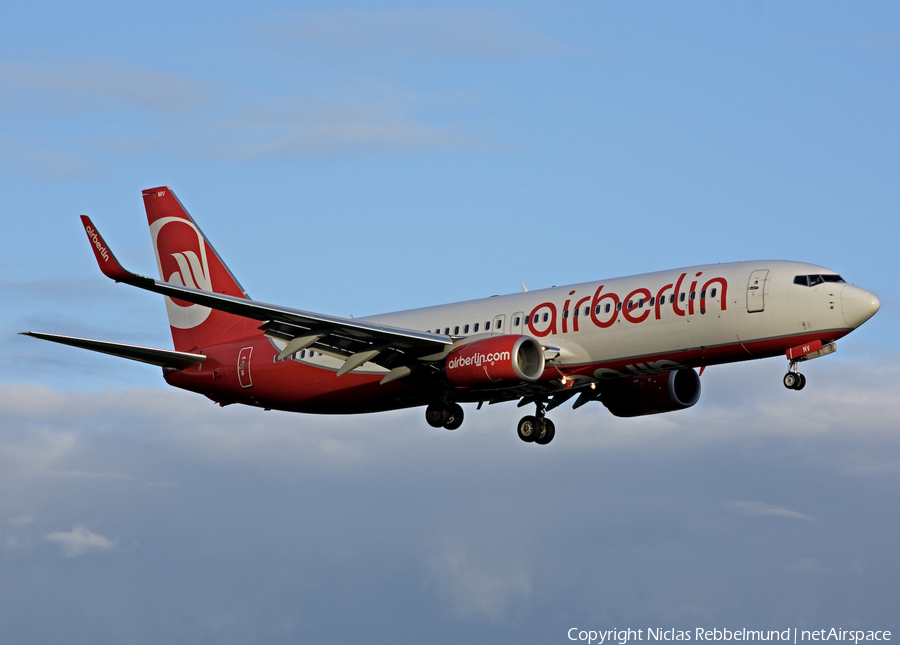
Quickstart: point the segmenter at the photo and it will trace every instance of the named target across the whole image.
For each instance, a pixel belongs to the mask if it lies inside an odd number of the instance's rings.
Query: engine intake
[[[613,380],[605,385],[601,401],[613,415],[620,417],[632,417],[684,409],[692,406],[699,400],[701,389],[699,375],[692,369],[685,368],[653,375],[636,376]]]
[[[531,336],[519,335],[499,335],[468,343],[451,351],[446,358],[445,369],[448,381],[454,386],[475,387],[500,384],[506,382],[536,382],[543,373],[545,365],[542,347],[538,341]]]

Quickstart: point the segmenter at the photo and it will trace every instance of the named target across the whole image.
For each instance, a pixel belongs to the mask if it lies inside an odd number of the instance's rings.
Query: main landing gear
[[[517,428],[517,433],[520,439],[525,442],[533,442],[540,445],[546,445],[555,437],[555,426],[551,420],[546,418],[543,402],[537,402],[536,416],[529,415],[522,418],[519,422]]]
[[[436,428],[442,427],[453,431],[462,425],[464,418],[463,410],[460,405],[453,403],[441,403],[439,404],[431,404],[427,406],[425,414],[426,420],[429,425]]]
[[[783,379],[784,386],[789,389],[798,390],[802,390],[806,384],[806,377],[797,370],[797,361],[791,361],[788,372],[785,375]]]

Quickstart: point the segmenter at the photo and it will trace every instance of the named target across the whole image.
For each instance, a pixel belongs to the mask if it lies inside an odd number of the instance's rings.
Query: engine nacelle
[[[653,375],[634,376],[615,380],[605,385],[601,400],[613,415],[620,417],[631,417],[672,411],[691,407],[699,400],[701,389],[699,375],[692,369],[685,368]]]
[[[500,384],[506,382],[535,382],[542,376],[545,365],[542,345],[531,336],[519,335],[499,335],[466,344],[451,351],[446,358],[445,369],[448,381],[454,386],[467,387],[476,387]]]

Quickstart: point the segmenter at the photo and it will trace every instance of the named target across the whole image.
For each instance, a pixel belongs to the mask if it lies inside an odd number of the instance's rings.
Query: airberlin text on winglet
[[[641,303],[653,301],[653,313],[656,320],[661,319],[663,306],[667,304],[665,298],[671,288],[669,303],[677,316],[695,315],[695,295],[699,281],[695,279],[691,283],[685,309],[680,304],[682,296],[681,288],[687,273],[682,273],[676,282],[664,285],[658,291],[655,298],[649,289],[642,287],[632,290],[623,300],[613,291],[603,292],[605,285],[600,285],[592,296],[584,296],[575,303],[573,310],[575,314],[571,319],[574,332],[579,331],[579,317],[577,313],[586,302],[591,301],[589,317],[592,323],[600,328],[607,328],[616,322],[620,312],[625,320],[632,323],[641,323],[651,315],[651,309],[647,308],[637,315],[634,310],[640,308],[630,305],[636,301]],[[535,306],[527,320],[529,330],[536,338],[558,333],[558,314],[556,305],[551,302],[545,302]],[[701,314],[705,314],[707,294],[710,287],[717,285],[721,287],[720,302],[722,311],[726,311],[727,281],[722,277],[715,277],[706,281],[701,287],[699,302]],[[567,299],[563,306],[564,313],[561,323],[562,333],[568,333],[568,320],[567,315],[572,299]],[[602,311],[601,302],[610,299],[606,312]],[[608,320],[600,320],[600,314],[612,312]],[[538,313],[546,309],[544,319],[538,322]],[[547,322],[547,327],[539,330],[536,326],[536,322],[542,326]],[[703,272],[698,272],[694,278],[699,278]],[[568,295],[573,296],[576,292],[572,290]]]
[[[891,641],[891,631],[875,630],[845,630],[836,628],[816,630],[801,630],[790,628],[784,630],[712,629],[697,628],[693,631],[685,630],[654,628],[640,629],[585,630],[574,627],[567,631],[568,640],[599,645],[626,645],[630,642],[637,641],[776,641],[791,643],[821,641],[839,641],[857,644],[864,641]]]
[[[109,256],[107,248],[103,244],[99,235],[93,227],[89,225],[85,225],[85,231],[95,247],[98,254],[105,261],[109,261]]]

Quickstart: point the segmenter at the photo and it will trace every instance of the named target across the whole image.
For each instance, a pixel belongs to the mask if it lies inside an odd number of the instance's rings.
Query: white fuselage
[[[482,337],[486,334],[523,334],[535,336],[547,347],[559,349],[558,363],[570,367],[626,362],[636,365],[678,354],[700,353],[707,365],[782,353],[796,338],[799,343],[814,335],[828,343],[852,330],[877,311],[877,299],[863,289],[841,282],[823,282],[812,287],[794,284],[795,276],[836,275],[832,270],[809,264],[784,261],[760,261],[706,265],[545,289],[367,317],[367,321],[464,337]],[[647,366],[646,371],[655,371],[656,366]]]

